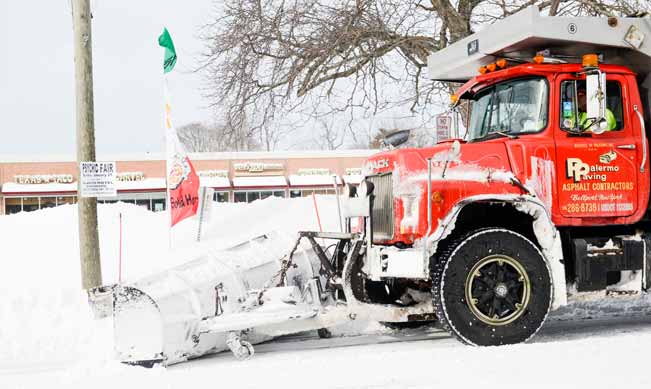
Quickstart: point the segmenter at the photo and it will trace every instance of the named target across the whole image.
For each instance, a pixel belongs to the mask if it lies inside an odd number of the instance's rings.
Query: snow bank
[[[651,314],[649,297],[624,297],[606,302],[576,301],[557,313],[532,344],[495,348],[473,348],[463,346],[438,330],[400,333],[387,330],[376,323],[354,323],[333,332],[340,335],[367,333],[371,335],[322,340],[306,337],[291,341],[281,340],[260,346],[254,359],[243,362],[235,361],[230,354],[225,353],[169,368],[146,369],[121,365],[112,359],[112,324],[110,320],[94,321],[88,311],[80,286],[76,206],[63,206],[34,212],[0,217],[0,235],[3,239],[2,266],[0,273],[0,388],[97,388],[136,387],[185,388],[209,385],[244,388],[317,388],[402,387],[419,388],[469,386],[521,388],[523,383],[530,388],[568,387],[623,388],[651,387],[651,378],[645,374],[651,337],[651,320],[647,317],[631,326],[621,324],[626,316]],[[131,204],[106,204],[99,207],[100,235],[104,282],[109,283],[117,281],[119,214],[124,218],[123,279],[132,281],[182,262],[177,250],[169,251],[168,217],[167,213],[153,213]],[[206,244],[222,247],[274,230],[284,234],[292,234],[301,229],[318,229],[311,198],[289,199],[271,198],[249,204],[216,204],[206,228]],[[336,204],[333,196],[316,196],[324,229],[337,229]],[[196,237],[195,225],[185,220],[174,230],[173,245],[179,249],[191,243]],[[573,321],[577,317],[601,317],[605,314],[625,317],[596,327]],[[333,367],[324,376],[323,366]]]
[[[50,366],[92,360],[101,361],[110,360],[112,349],[111,323],[93,321],[81,289],[77,225],[77,208],[74,204],[27,213],[0,216],[0,234],[3,238],[2,262],[3,270],[0,274],[0,370],[19,369],[23,366]],[[103,279],[105,285],[118,281],[118,266],[120,213],[123,227],[123,280],[129,282],[184,262],[184,257],[177,254],[185,247],[193,244],[196,237],[196,221],[187,219],[173,229],[171,251],[168,230],[169,215],[164,212],[154,213],[135,205],[119,203],[99,205],[98,213]],[[287,199],[269,198],[249,204],[215,203],[205,228],[204,243],[216,247],[226,247],[258,235],[274,231],[293,236],[300,229],[319,230],[312,198]],[[323,228],[333,230],[338,226],[335,200],[333,196],[316,196]]]

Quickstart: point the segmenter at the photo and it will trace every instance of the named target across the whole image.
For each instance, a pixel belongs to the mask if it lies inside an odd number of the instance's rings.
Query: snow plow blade
[[[265,235],[225,250],[206,250],[188,254],[189,262],[133,284],[113,287],[113,309],[115,348],[118,359],[126,363],[148,365],[159,363],[167,365],[210,353],[229,349],[239,358],[246,358],[254,352],[251,344],[267,340],[272,336],[263,331],[266,326],[271,329],[279,325],[292,333],[290,322],[313,321],[306,327],[317,328],[320,324],[315,321],[322,304],[321,280],[319,274],[320,262],[310,247],[302,247],[298,242],[275,235]],[[292,267],[284,269],[292,246]],[[281,286],[280,273],[285,276],[291,286]]]

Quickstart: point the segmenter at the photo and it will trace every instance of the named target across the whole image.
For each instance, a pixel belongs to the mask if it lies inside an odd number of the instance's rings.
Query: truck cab
[[[356,195],[368,201],[365,252],[360,268],[365,275],[366,301],[387,303],[413,290],[431,290],[433,313],[442,326],[466,344],[495,345],[523,342],[535,334],[549,313],[577,294],[589,292],[605,297],[609,292],[642,292],[650,287],[651,268],[646,255],[651,242],[649,215],[650,174],[648,153],[649,91],[651,68],[651,22],[642,18],[562,18],[541,16],[536,7],[531,7],[429,56],[430,78],[463,84],[451,98],[451,110],[459,114],[466,134],[425,149],[391,149],[370,157],[365,166],[365,179]]]

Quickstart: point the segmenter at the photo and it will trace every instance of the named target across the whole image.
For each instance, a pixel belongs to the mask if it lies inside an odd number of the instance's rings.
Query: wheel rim
[[[489,325],[498,326],[509,324],[522,315],[528,306],[531,290],[531,283],[526,271],[520,263],[511,257],[503,255],[491,255],[482,259],[472,268],[467,277],[465,285],[465,295],[468,306],[473,314],[481,321]]]

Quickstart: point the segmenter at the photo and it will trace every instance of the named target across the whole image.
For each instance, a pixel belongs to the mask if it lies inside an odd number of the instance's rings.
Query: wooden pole
[[[95,161],[94,114],[92,68],[91,15],[89,0],[72,0],[76,97],[77,169],[81,162]],[[101,286],[102,282],[97,221],[97,203],[95,198],[80,196],[80,188],[78,188],[79,240],[81,267],[82,288],[87,290],[96,287]]]
[[[121,284],[122,282],[122,237],[123,233],[122,220],[122,215],[120,211],[119,216],[119,256],[118,277],[118,283]]]

